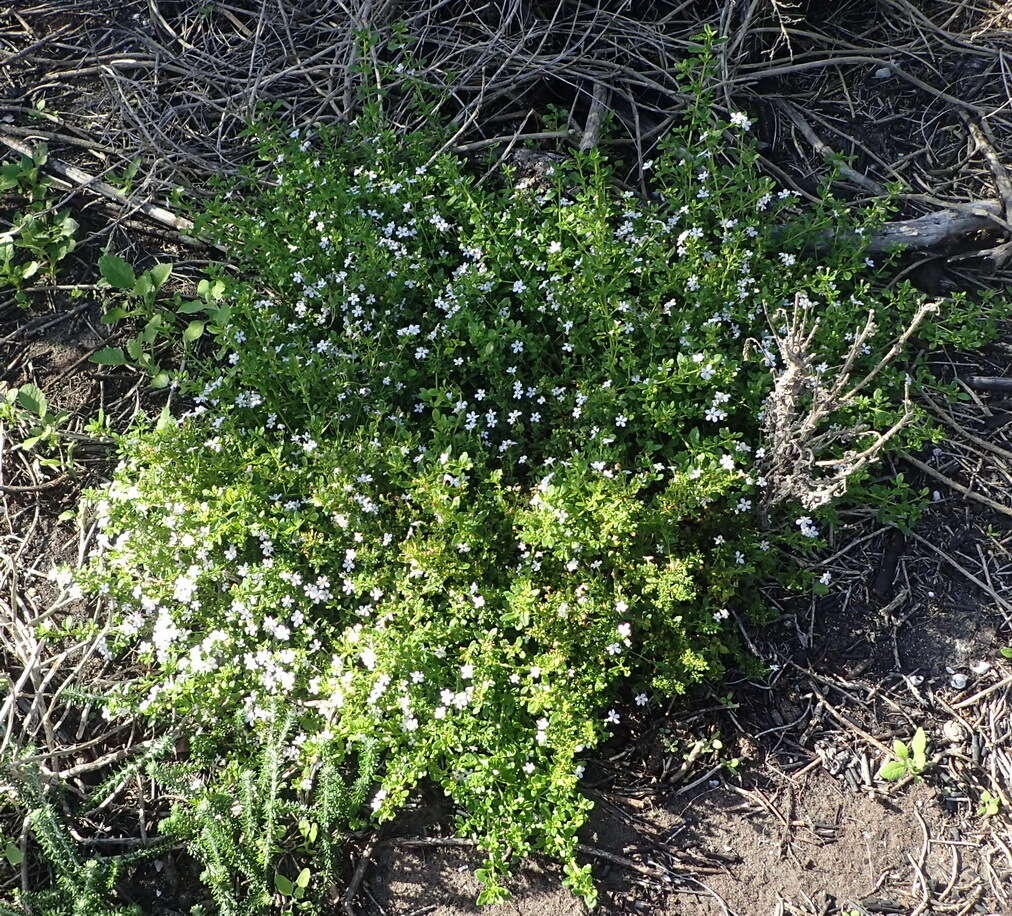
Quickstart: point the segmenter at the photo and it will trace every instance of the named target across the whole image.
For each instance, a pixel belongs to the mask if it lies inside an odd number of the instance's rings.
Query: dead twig
[[[90,190],[126,208],[142,213],[150,219],[184,235],[187,240],[194,244],[202,244],[223,252],[216,244],[184,234],[194,229],[192,222],[156,204],[133,201],[125,194],[106,182],[96,178],[76,167],[53,157],[49,157],[44,168],[81,188]],[[0,142],[19,154],[31,158],[32,152],[29,146],[0,132]]]

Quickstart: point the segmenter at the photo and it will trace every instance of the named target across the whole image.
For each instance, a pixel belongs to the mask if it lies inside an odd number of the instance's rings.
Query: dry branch
[[[83,189],[89,189],[123,207],[143,214],[151,220],[167,227],[177,233],[180,240],[194,247],[218,247],[187,234],[193,229],[193,222],[183,217],[179,217],[163,207],[144,201],[135,201],[105,181],[101,180],[74,166],[50,156],[43,167],[48,171]],[[32,158],[32,150],[28,145],[16,139],[0,133],[0,142],[15,152],[27,157]]]
[[[870,239],[868,250],[872,253],[886,253],[898,247],[904,247],[918,250],[947,247],[983,232],[994,231],[997,227],[994,217],[1000,218],[1003,213],[1003,205],[995,200],[977,200],[957,209],[946,209],[933,212],[913,219],[888,222]]]

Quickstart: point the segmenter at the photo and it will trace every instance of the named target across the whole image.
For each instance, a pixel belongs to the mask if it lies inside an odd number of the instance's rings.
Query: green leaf
[[[219,280],[211,281],[203,278],[198,284],[197,289],[198,295],[204,297],[208,302],[216,300],[220,298],[224,292],[225,287],[223,281]]]
[[[122,348],[118,347],[106,347],[93,354],[90,361],[102,365],[116,366],[121,365],[125,365],[127,361]]]
[[[36,386],[32,384],[27,384],[17,389],[17,404],[24,409],[29,411],[41,419],[45,417],[47,410],[47,400],[43,392]]]
[[[893,743],[893,750],[897,757],[903,760],[909,759],[910,751],[905,743],[897,739]]]
[[[157,336],[163,325],[163,321],[161,313],[157,313],[148,320],[142,332],[142,337],[145,343],[152,344]]]
[[[125,290],[134,290],[136,279],[132,266],[123,259],[115,255],[107,254],[100,257],[98,264],[101,276],[114,288]]]
[[[208,308],[207,313],[209,317],[214,323],[220,327],[228,323],[233,309],[229,306],[223,306],[215,308]]]
[[[163,407],[156,423],[156,431],[162,431],[167,429],[173,425],[173,419],[167,402]]]
[[[129,313],[123,308],[116,307],[109,310],[102,315],[100,319],[101,323],[106,324],[114,324],[126,317]]]
[[[153,388],[159,389],[167,387],[171,379],[168,373],[164,371],[160,371],[153,376],[149,385]]]
[[[155,289],[160,289],[171,275],[172,266],[168,263],[156,263],[149,271],[152,280],[154,284]]]
[[[203,311],[208,306],[203,302],[198,300],[184,301],[176,310],[177,314],[181,314],[188,315]]]
[[[23,853],[20,846],[8,840],[5,847],[5,857],[11,866],[16,867],[23,861]]]
[[[137,175],[142,161],[138,157],[132,160],[124,171],[121,179],[124,184],[129,183]]]
[[[203,335],[205,325],[203,321],[195,320],[189,323],[182,333],[183,341],[188,343],[196,340]]]
[[[880,770],[878,775],[883,779],[889,781],[896,781],[903,777],[907,772],[907,767],[906,763],[900,760],[894,760],[884,764]]]
[[[311,877],[311,871],[307,868],[303,868],[297,877],[295,882],[296,886],[303,889],[307,887]]]
[[[134,337],[129,340],[126,345],[126,353],[134,360],[139,360],[143,352],[143,342],[140,337]]]
[[[145,272],[138,276],[135,281],[133,288],[133,292],[137,295],[143,297],[147,296],[155,291],[154,283],[149,273]]]
[[[913,752],[913,764],[916,771],[919,772],[925,768],[927,761],[926,755],[927,739],[926,734],[922,728],[918,728],[912,740],[911,744]]]
[[[280,894],[284,896],[291,896],[294,889],[293,883],[286,877],[279,873],[275,873],[274,881],[275,887]]]
[[[1005,658],[1012,660],[1012,647],[1004,647],[999,650],[1001,655]]]
[[[68,214],[65,214],[60,223],[60,230],[63,235],[68,236],[74,235],[79,227],[79,223]]]
[[[19,178],[20,172],[16,165],[8,164],[0,166],[0,191],[6,191],[17,186]]]

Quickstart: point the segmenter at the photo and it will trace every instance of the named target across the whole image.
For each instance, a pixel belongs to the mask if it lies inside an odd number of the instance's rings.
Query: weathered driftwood
[[[969,386],[977,390],[1008,393],[1012,391],[1012,378],[983,376],[970,376],[965,380]]]
[[[1004,209],[1002,204],[996,200],[976,200],[958,208],[935,211],[913,219],[888,222],[870,239],[869,251],[873,253],[888,252],[899,246],[921,250],[942,247],[954,244],[982,231],[1000,229],[1000,224],[992,216],[1001,219]]]

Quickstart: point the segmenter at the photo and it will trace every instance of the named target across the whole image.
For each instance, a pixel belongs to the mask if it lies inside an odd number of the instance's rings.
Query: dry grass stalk
[[[813,345],[820,322],[811,316],[811,302],[799,294],[789,316],[784,309],[776,313],[771,321],[783,368],[774,369],[774,386],[765,409],[763,434],[766,456],[764,510],[795,498],[807,509],[816,509],[844,493],[852,476],[877,458],[886,444],[909,422],[913,412],[908,390],[904,392],[904,412],[898,421],[882,433],[862,425],[846,427],[826,421],[848,408],[882,369],[893,361],[928,314],[938,310],[935,303],[924,304],[876,366],[856,382],[852,381],[857,360],[876,327],[872,310],[863,328],[856,334],[842,365],[833,373],[817,371]],[[840,447],[855,442],[868,443],[861,447],[848,447],[839,455]]]

